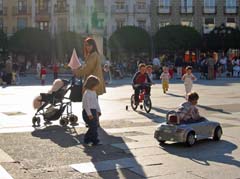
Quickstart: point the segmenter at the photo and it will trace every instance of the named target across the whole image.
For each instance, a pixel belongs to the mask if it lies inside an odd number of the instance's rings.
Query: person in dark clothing
[[[136,106],[139,102],[139,97],[140,91],[144,89],[146,90],[146,94],[149,95],[150,95],[151,87],[146,85],[143,85],[147,83],[152,83],[152,82],[147,73],[146,72],[146,65],[143,63],[141,63],[140,65],[139,63],[138,70],[133,77],[132,83],[134,91],[135,101]]]

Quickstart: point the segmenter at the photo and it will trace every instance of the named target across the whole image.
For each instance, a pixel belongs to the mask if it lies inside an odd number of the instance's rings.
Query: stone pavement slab
[[[3,179],[13,179],[5,169],[0,165],[0,178]]]
[[[6,153],[1,149],[0,150],[0,163],[5,162],[14,162],[14,160]]]

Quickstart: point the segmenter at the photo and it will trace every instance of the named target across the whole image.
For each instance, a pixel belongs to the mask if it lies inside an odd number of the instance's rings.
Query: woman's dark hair
[[[90,75],[86,80],[84,84],[84,88],[92,90],[90,89],[94,89],[92,88],[100,84],[99,78],[93,75]]]
[[[84,52],[85,56],[89,55],[88,53],[87,55],[86,48],[86,44],[89,45],[91,45],[93,47],[90,53],[90,54],[94,52],[100,53],[98,52],[100,51],[98,51],[96,43],[94,39],[89,37],[85,39],[84,42]]]

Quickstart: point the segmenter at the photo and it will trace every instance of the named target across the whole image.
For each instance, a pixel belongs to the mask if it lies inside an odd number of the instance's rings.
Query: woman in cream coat
[[[85,81],[88,76],[93,75],[98,77],[100,81],[100,82],[99,86],[98,84],[97,95],[101,95],[105,93],[106,92],[104,79],[103,76],[103,71],[102,71],[100,55],[97,48],[95,40],[91,38],[87,38],[84,42],[84,48],[85,64],[77,69],[73,70],[74,75],[78,77],[83,77],[84,81]]]

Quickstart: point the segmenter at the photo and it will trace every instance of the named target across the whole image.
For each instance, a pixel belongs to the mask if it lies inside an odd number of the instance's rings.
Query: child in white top
[[[193,83],[194,80],[195,82],[196,78],[192,73],[192,68],[191,66],[187,66],[186,68],[186,72],[182,77],[183,82],[184,80],[184,84],[186,93],[186,97],[187,99],[187,94],[191,92]]]
[[[160,78],[162,81],[163,94],[164,92],[165,94],[167,90],[168,92],[169,84],[169,80],[171,77],[169,73],[169,71],[167,67],[163,67],[163,71],[160,76]]]
[[[85,121],[89,128],[84,137],[84,143],[87,144],[92,143],[92,145],[97,145],[99,144],[98,133],[97,133],[99,117],[101,114],[101,112],[97,97],[96,91],[98,86],[100,82],[98,78],[96,76],[92,75],[90,75],[86,80],[84,84],[85,91],[83,95],[82,102],[82,106],[83,110],[82,112],[83,120]]]

